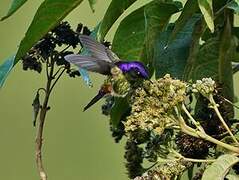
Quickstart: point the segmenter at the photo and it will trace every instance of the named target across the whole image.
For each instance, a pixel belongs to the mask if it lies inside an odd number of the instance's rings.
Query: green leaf
[[[224,179],[224,178],[228,172],[231,167],[238,162],[239,162],[239,158],[233,155],[227,154],[220,156],[216,161],[206,168],[202,177],[202,180],[219,180]]]
[[[154,1],[136,10],[130,14],[124,19],[121,22],[115,34],[112,45],[112,49],[121,59],[134,60],[140,60],[149,65],[152,64],[154,47],[155,36],[159,33],[164,30],[167,25],[170,18],[172,14],[179,11],[178,7],[174,4],[170,3],[162,3],[158,1]]]
[[[129,108],[129,103],[128,105],[127,97],[121,98],[123,97],[115,97],[115,101],[110,113],[110,117],[113,128],[117,128],[118,125],[120,121],[124,115],[124,114],[128,112]]]
[[[192,66],[187,76],[188,78],[187,77],[188,80],[192,79],[193,81],[207,77],[210,77],[214,79],[218,79],[218,56],[220,40],[219,42],[218,38],[210,38],[201,46],[198,53],[197,52],[197,56],[193,62]]]
[[[17,11],[27,0],[13,0],[9,9],[7,13],[4,17],[2,17],[0,21],[2,21],[9,17]]]
[[[219,53],[218,60],[218,75],[219,83],[222,84],[222,93],[224,97],[231,101],[235,100],[234,99],[233,77],[233,74],[231,62],[233,54],[234,53],[236,49],[236,44],[235,46],[232,42],[231,29],[231,23],[229,17],[227,16],[223,31],[222,31],[220,39]],[[232,110],[233,112],[233,107]]]
[[[171,3],[167,3],[159,1],[154,1],[145,6],[145,12],[144,10],[145,20],[145,47],[143,57],[141,57],[141,60],[149,67],[155,64],[154,52],[157,50],[155,46],[156,38],[163,30],[165,30],[168,24],[170,19],[173,14],[179,12],[179,9],[177,5]]]
[[[25,36],[21,42],[15,58],[15,63],[16,63],[29,51],[32,46],[36,43],[49,31],[53,28],[69,13],[80,4],[83,0],[45,0],[38,9],[30,26],[27,31]]]
[[[145,33],[145,26],[144,11],[144,7],[142,7],[134,11],[121,21],[115,34],[112,44],[112,50],[122,59],[135,60],[139,60],[143,48]]]
[[[126,9],[137,0],[112,0],[103,18],[101,26],[99,32],[99,40],[102,41],[107,33],[115,22]]]
[[[14,60],[15,56],[12,56],[6,60],[2,65],[1,63],[0,70],[0,88],[2,87],[8,75],[13,67],[14,63]]]
[[[237,0],[238,1],[234,1],[236,0],[229,2],[227,6],[227,8],[231,9],[237,14],[239,14],[239,1]]]
[[[170,43],[175,39],[176,35],[180,32],[187,22],[189,18],[191,18],[193,15],[194,14],[199,10],[198,4],[196,0],[188,0],[184,6],[184,7],[179,17],[175,23],[175,26],[171,35],[169,39],[169,42],[167,43]]]
[[[197,59],[197,57],[199,52],[200,46],[200,42],[203,37],[205,34],[205,29],[207,29],[209,31],[204,20],[201,17],[200,19],[195,25],[194,30],[192,36],[192,40],[190,48],[189,55],[188,57],[186,66],[184,72],[183,79],[186,80],[191,80],[190,73],[192,72],[190,72]],[[211,38],[211,36],[206,37],[209,38]],[[203,40],[206,41],[206,39]]]
[[[239,178],[239,176],[237,175],[232,174],[228,174],[226,177],[227,180],[238,180]]]
[[[98,0],[88,0],[90,7],[93,13],[94,12],[95,12],[94,4],[95,5],[97,1]]]
[[[184,27],[177,35],[174,41],[172,41],[167,47],[167,44],[168,40],[172,33],[174,28],[172,24],[169,25],[166,31],[162,32],[156,39],[156,45],[155,43],[156,49],[155,47],[156,51],[154,53],[155,63],[154,65],[156,69],[155,75],[157,79],[163,76],[167,73],[171,74],[174,78],[182,79],[184,72],[185,67],[186,65],[190,47],[192,40],[192,33],[194,29],[195,23],[200,19],[200,15],[194,15],[194,16],[190,18]]]
[[[194,165],[187,170],[188,179],[191,180],[193,177]]]
[[[212,32],[214,32],[214,20],[213,11],[212,4],[212,0],[198,0],[199,7],[202,13],[207,24],[207,25],[211,31]]]
[[[233,90],[233,75],[231,63],[231,60],[235,58],[235,46],[232,40],[230,31],[226,25],[224,30],[225,31],[221,33],[221,37],[214,37],[207,40],[199,49],[194,55],[187,66],[185,74],[187,80],[191,80],[195,81],[206,77],[210,77],[222,84],[223,96],[233,102],[234,95]],[[230,29],[230,24],[229,27]]]

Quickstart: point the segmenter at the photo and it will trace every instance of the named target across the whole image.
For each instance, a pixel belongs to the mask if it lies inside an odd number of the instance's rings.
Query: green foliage
[[[176,36],[183,28],[187,22],[191,17],[192,16],[199,10],[197,1],[193,0],[188,0],[184,6],[184,7],[180,15],[176,21],[175,24],[175,26],[171,35],[169,39],[169,42],[167,43],[171,43],[174,40]]]
[[[168,27],[166,31],[159,35],[157,39],[156,45],[156,50],[154,54],[156,60],[154,65],[156,68],[155,67],[156,74],[156,78],[162,77],[165,73],[170,73],[173,77],[177,78],[182,79],[185,67],[187,63],[187,59],[189,54],[189,51],[192,40],[192,34],[194,27],[195,23],[199,20],[199,16],[196,15],[191,18],[190,19],[181,31],[177,33],[177,35],[173,41],[171,43],[167,45],[168,40],[171,36],[173,31],[173,26],[171,25]]]
[[[83,0],[67,0],[69,1],[61,0],[46,0],[41,4],[36,13],[32,22],[27,31],[25,36],[21,42],[15,58],[15,64],[29,51],[31,47],[49,31],[53,28],[69,13],[80,4]]]
[[[161,32],[165,30],[169,22],[172,15],[178,12],[179,12],[179,8],[178,4],[172,3],[167,3],[158,1],[154,1],[146,6],[145,9],[144,13],[145,19],[145,31],[144,50],[141,58],[145,64],[149,67],[153,67],[156,63],[158,57],[154,55],[157,50],[158,51],[157,46],[155,46],[156,43]]]
[[[154,56],[154,46],[156,37],[167,25],[170,19],[171,15],[179,11],[178,7],[174,4],[170,3],[163,3],[159,1],[154,1],[150,3],[133,12],[124,19],[120,24],[115,34],[112,46],[112,50],[122,59],[135,60],[140,59],[146,64],[151,68],[154,61],[155,61]],[[115,112],[121,112],[123,115],[124,111],[121,106],[117,101],[113,109],[115,110],[111,112],[111,122],[118,122],[121,116],[115,116]]]
[[[124,114],[128,112],[129,106],[127,98],[115,98],[114,103],[114,104],[111,110],[110,117],[113,128],[117,128],[119,123],[121,120]]]
[[[188,75],[187,74],[188,79],[196,80],[207,76],[207,77],[218,78],[217,76],[218,74],[218,62],[219,42],[218,38],[210,38],[212,39],[208,39],[200,48],[196,58],[192,63],[192,66]]]
[[[100,40],[102,41],[107,33],[115,22],[126,9],[137,0],[126,0],[122,1],[116,0],[112,0],[103,18],[102,23],[100,28],[99,33],[98,35]]]
[[[228,174],[226,177],[226,179],[231,180],[238,180],[239,178],[239,176],[238,175]]]
[[[226,98],[232,101],[234,100],[233,78],[233,75],[231,63],[233,51],[235,50],[235,46],[232,39],[231,30],[231,23],[233,23],[229,18],[229,16],[226,17],[224,28],[220,37],[220,42],[218,59],[219,65],[218,64],[218,69],[219,83],[223,85],[223,93]]]
[[[227,154],[220,156],[215,162],[206,169],[203,175],[202,180],[213,180],[211,179],[217,180],[224,179],[224,178],[230,169],[233,165],[239,162],[239,158],[233,155]]]
[[[105,104],[105,111],[110,117],[111,129],[118,142],[124,135],[127,139],[125,157],[127,161],[126,165],[131,178],[144,174],[147,178],[156,177],[160,179],[167,178],[179,178],[186,169],[190,178],[215,179],[221,179],[226,176],[229,180],[239,178],[232,174],[228,174],[230,167],[239,162],[239,158],[221,151],[222,155],[218,157],[219,153],[217,146],[224,148],[228,151],[239,155],[238,141],[234,135],[238,130],[234,128],[234,122],[229,122],[234,114],[232,103],[234,95],[232,61],[238,61],[238,44],[239,38],[238,29],[234,24],[234,14],[239,13],[239,0],[233,0],[229,2],[223,1],[201,0],[173,1],[151,0],[127,15],[119,24],[113,38],[112,47],[105,40],[106,35],[119,18],[136,0],[112,0],[103,18],[92,32],[81,24],[80,30],[74,31],[65,23],[60,23],[64,17],[80,4],[84,0],[45,0],[38,9],[20,45],[15,57],[8,58],[0,67],[0,87],[1,87],[12,68],[20,60],[27,61],[23,57],[27,54],[29,59],[40,66],[42,62],[47,64],[47,78],[46,89],[38,88],[46,93],[44,102],[41,106],[38,91],[33,103],[34,113],[34,123],[37,119],[37,114],[40,113],[41,123],[44,123],[46,113],[50,109],[47,105],[50,94],[57,81],[65,71],[72,77],[80,76],[79,71],[73,71],[65,56],[74,53],[67,50],[70,46],[75,50],[80,43],[78,35],[82,34],[90,36],[104,44],[106,48],[95,42],[91,44],[96,52],[91,52],[89,47],[80,48],[81,55],[88,56],[95,56],[105,54],[110,55],[108,47],[123,61],[141,61],[150,72],[151,79],[154,71],[156,80],[138,77],[140,74],[134,66],[135,76],[128,79],[131,75],[119,68],[118,62],[104,62],[98,59],[82,61],[89,63],[83,67],[91,66],[96,67],[110,64],[105,75],[109,75],[109,80],[107,88],[107,94],[115,95],[112,79],[117,79],[119,74],[127,81],[127,92],[121,97],[114,97]],[[14,1],[6,16],[2,20],[8,17],[12,14],[27,1]],[[151,167],[152,171],[144,173],[143,160],[156,163]],[[57,34],[54,30],[55,26],[65,29],[60,42]],[[90,7],[94,13],[96,0],[88,0]],[[202,163],[201,171],[192,168],[198,162]],[[66,45],[66,49],[56,53],[55,49],[62,45]],[[226,142],[222,140],[229,137],[233,142]],[[208,160],[209,150],[213,150]],[[207,167],[202,177],[203,167]],[[55,65],[60,66],[58,70],[54,69]],[[44,51],[48,56],[44,60]],[[51,42],[46,34],[51,35]],[[65,41],[71,35],[72,39]],[[192,98],[189,103],[185,100]],[[40,54],[42,59],[35,55]],[[32,65],[32,69],[38,69]],[[174,15],[180,12],[179,16]]]
[[[234,10],[234,11],[237,15],[239,12],[239,1],[237,0],[232,0],[234,1],[230,1],[227,6],[227,8]]]
[[[13,0],[9,9],[6,15],[5,16],[1,18],[1,22],[2,21],[14,14],[20,7],[24,5],[24,3],[28,0]]]
[[[212,0],[198,0],[199,7],[202,13],[207,24],[207,25],[213,34],[214,30],[214,17],[213,13]]]
[[[145,26],[144,11],[144,7],[143,7],[139,9],[138,9],[130,14],[125,18],[122,20],[114,36],[114,38],[112,44],[112,50],[122,59],[136,60],[140,58],[143,48],[145,33]]]

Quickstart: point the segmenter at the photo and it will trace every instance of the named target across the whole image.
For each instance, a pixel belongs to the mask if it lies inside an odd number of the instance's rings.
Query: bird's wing
[[[85,35],[80,35],[79,37],[82,44],[85,49],[89,50],[89,51],[92,56],[93,57],[97,58],[97,59],[105,61],[112,62],[116,59],[118,59],[118,58],[110,49],[106,47],[102,44],[93,39],[89,36]]]
[[[111,62],[106,61],[102,60],[101,62],[98,58],[88,56],[84,56],[80,55],[70,54],[71,55],[67,55],[64,57],[66,61],[70,62],[70,63],[74,64],[79,67],[87,70],[92,72],[96,72],[105,75],[109,75],[111,68],[115,65]]]

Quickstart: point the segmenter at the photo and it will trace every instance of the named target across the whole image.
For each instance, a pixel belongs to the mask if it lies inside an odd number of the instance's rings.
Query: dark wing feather
[[[79,37],[82,44],[84,48],[85,48],[90,51],[90,55],[91,53],[92,57],[94,57],[100,60],[111,62],[112,62],[116,59],[118,59],[118,58],[111,50],[100,43],[93,39],[89,36],[84,35],[80,35]]]
[[[87,70],[92,72],[96,72],[105,75],[109,75],[110,73],[111,68],[115,65],[114,64],[110,62],[101,60],[101,61],[98,59],[94,57],[84,56],[80,55],[70,54],[71,55],[67,55],[64,57],[66,61],[67,61],[79,67]]]

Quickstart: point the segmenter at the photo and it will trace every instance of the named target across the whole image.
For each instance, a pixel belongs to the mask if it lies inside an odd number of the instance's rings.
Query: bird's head
[[[129,62],[123,61],[119,61],[121,62],[117,62],[116,64],[121,70],[124,74],[128,74],[134,78],[140,78],[147,79],[149,78],[149,74],[148,71],[142,62],[136,61],[127,61]]]

